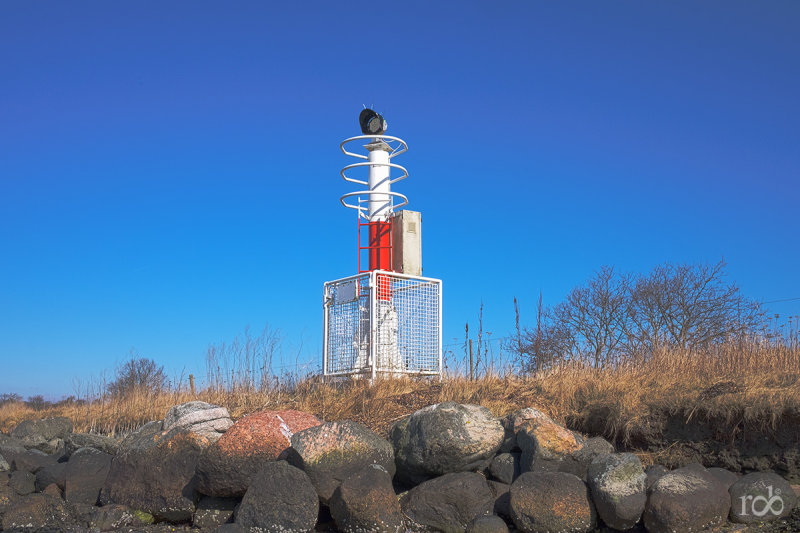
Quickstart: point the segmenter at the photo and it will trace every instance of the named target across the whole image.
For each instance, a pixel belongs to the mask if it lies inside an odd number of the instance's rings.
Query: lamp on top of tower
[[[387,122],[382,116],[373,110],[365,107],[361,112],[359,116],[359,124],[362,132],[366,135],[381,135],[387,130]]]

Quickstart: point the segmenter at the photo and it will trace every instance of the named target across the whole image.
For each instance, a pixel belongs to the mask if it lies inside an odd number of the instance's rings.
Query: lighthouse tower
[[[356,212],[358,239],[357,256],[358,274],[325,283],[323,293],[324,338],[323,351],[323,373],[325,377],[376,377],[384,375],[426,375],[441,376],[442,364],[441,309],[442,280],[421,277],[421,215],[417,212],[397,209],[408,204],[407,196],[392,190],[392,186],[408,177],[407,169],[391,161],[409,148],[401,138],[384,135],[388,124],[381,115],[370,109],[364,109],[358,119],[363,134],[346,139],[339,145],[343,154],[361,160],[344,167],[339,174],[345,181],[359,185],[361,189],[341,195],[340,203]]]

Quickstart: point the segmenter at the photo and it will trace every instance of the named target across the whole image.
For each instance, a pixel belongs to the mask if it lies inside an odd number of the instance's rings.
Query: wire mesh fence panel
[[[441,374],[441,280],[376,271],[325,284],[325,324],[324,371],[326,375],[369,374]]]

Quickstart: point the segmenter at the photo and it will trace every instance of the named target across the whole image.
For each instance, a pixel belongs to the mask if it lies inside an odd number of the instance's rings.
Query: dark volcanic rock
[[[2,525],[0,529],[8,531],[21,530],[33,531],[38,530],[63,531],[71,522],[71,517],[63,500],[51,496],[40,494],[31,494],[19,498],[10,509],[6,511],[2,518]]]
[[[447,474],[421,483],[406,493],[402,499],[401,504],[406,516],[416,524],[447,533],[464,532],[467,526],[478,516],[492,514],[495,498],[484,477],[480,474],[472,472],[448,473]]]
[[[102,499],[141,510],[168,521],[177,522],[189,520],[194,512],[195,470],[201,451],[210,444],[208,439],[196,433],[174,430],[170,432],[160,432],[161,424],[150,423],[124,439],[117,455],[113,458],[103,491]]]
[[[101,490],[104,485],[109,472],[113,456],[94,448],[79,448],[70,458],[65,469],[65,499],[69,502],[84,503],[93,505],[97,504]]]
[[[595,527],[597,520],[595,508],[590,497],[587,485],[578,477],[568,473],[558,472],[546,472],[536,473],[530,472],[521,475],[510,488],[510,499],[512,520],[518,529],[525,533],[588,532]]]
[[[0,455],[0,472],[5,472],[11,469],[9,464],[1,454]]]
[[[315,526],[319,510],[319,498],[308,476],[302,471],[283,461],[266,463],[260,472],[253,479],[236,514],[235,521],[238,526],[258,528],[267,531],[296,532],[307,532]]]
[[[194,527],[206,530],[212,530],[226,523],[233,521],[234,512],[239,500],[234,498],[203,497],[199,500],[192,521]]]
[[[392,478],[386,470],[379,465],[369,465],[344,480],[334,492],[330,502],[331,513],[339,530],[348,533],[357,533],[367,531],[396,532],[403,530],[403,515],[392,485]]]
[[[321,424],[314,415],[292,410],[282,411],[262,411],[246,416],[239,420],[221,437],[213,444],[203,451],[197,467],[198,481],[198,490],[204,494],[222,497],[240,497],[246,492],[251,480],[261,469],[267,461],[275,461],[291,444],[291,438],[294,433]]]
[[[495,481],[489,480],[488,483],[493,495],[495,499],[494,504],[494,513],[500,516],[505,517],[510,519],[511,515],[510,506],[510,489],[511,485]]]
[[[798,503],[798,498],[791,486],[785,479],[776,474],[768,472],[758,472],[745,475],[729,486],[729,492],[731,499],[730,520],[739,523],[750,523],[771,521],[788,516]]]
[[[728,488],[740,478],[740,474],[735,473],[730,471],[723,468],[715,467],[711,467],[706,470],[713,475],[724,485]]]
[[[502,443],[504,431],[500,421],[494,417],[488,409],[475,405],[446,402],[421,409],[394,424],[390,432],[390,437],[395,453],[399,479],[406,484],[414,484],[439,475],[455,472],[476,471],[486,467]]]
[[[327,504],[334,491],[343,480],[372,464],[377,464],[383,467],[390,475],[394,475],[395,469],[394,454],[391,445],[361,424],[348,420],[340,422],[332,422],[312,427],[296,433],[291,438],[292,445],[288,454],[289,462],[301,469],[309,476],[322,502]]]
[[[88,526],[95,530],[104,531],[114,531],[124,527],[141,526],[142,522],[137,518],[132,510],[126,506],[115,504],[105,506],[92,508],[88,518]]]
[[[589,466],[587,476],[591,494],[598,514],[605,524],[619,530],[626,530],[632,528],[639,521],[644,510],[647,498],[646,489],[646,475],[637,456],[631,453],[617,453],[596,458]]]
[[[29,472],[33,474],[37,473],[40,469],[58,462],[58,458],[52,455],[48,455],[36,449],[32,449],[15,455],[13,462],[14,470]]]
[[[730,511],[731,499],[724,485],[704,469],[693,467],[684,467],[665,474],[652,485],[643,516],[644,524],[649,533],[665,533],[675,531],[687,533],[698,531],[724,521]]]
[[[497,516],[493,515],[487,516],[480,516],[474,519],[468,526],[465,533],[508,533],[509,530],[507,525],[504,520]]]
[[[35,486],[37,491],[41,491],[46,487],[52,484],[56,485],[63,491],[66,485],[66,479],[65,475],[67,463],[54,463],[39,470],[36,474]]]
[[[499,481],[510,485],[521,473],[520,468],[520,455],[517,451],[513,453],[501,453],[494,457],[491,462],[489,468],[489,472],[493,478]]]
[[[35,490],[35,477],[31,472],[21,471],[14,471],[9,478],[8,486],[14,490],[17,495],[27,495],[33,493]]]
[[[646,483],[646,487],[648,491],[649,491],[654,483],[664,475],[671,471],[662,465],[654,464],[646,467],[645,469],[645,473],[647,477]]]

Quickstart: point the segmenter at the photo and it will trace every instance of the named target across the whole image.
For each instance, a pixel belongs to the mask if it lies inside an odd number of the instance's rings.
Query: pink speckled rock
[[[263,411],[246,416],[239,420],[215,443],[205,450],[199,461],[197,470],[200,492],[209,496],[226,497],[238,497],[243,496],[254,476],[259,472],[266,462],[276,460],[291,445],[291,438],[294,433],[318,425],[322,422],[311,414],[293,410]]]

